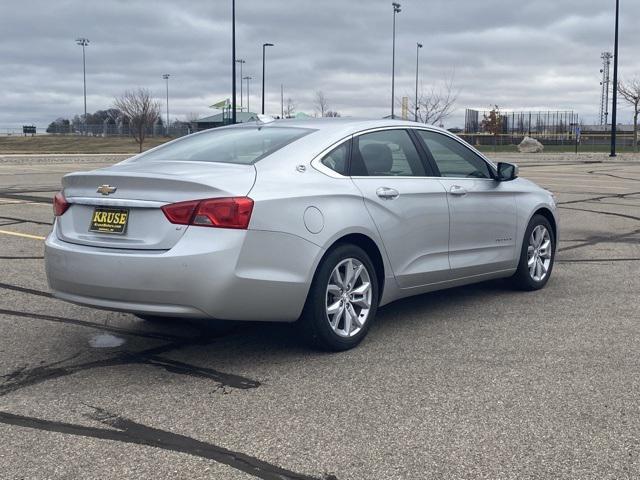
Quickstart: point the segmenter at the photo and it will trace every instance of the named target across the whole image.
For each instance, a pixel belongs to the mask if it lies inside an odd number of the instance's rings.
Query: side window
[[[422,130],[416,130],[426,144],[440,172],[442,177],[485,178],[492,178],[489,165],[483,159],[454,139],[438,133]]]
[[[351,176],[426,176],[424,166],[413,142],[407,131],[399,129],[397,130],[385,130],[366,134],[356,137],[351,162]]]
[[[347,161],[349,153],[350,141],[346,141],[326,155],[322,158],[321,163],[332,170],[342,175],[347,175]]]

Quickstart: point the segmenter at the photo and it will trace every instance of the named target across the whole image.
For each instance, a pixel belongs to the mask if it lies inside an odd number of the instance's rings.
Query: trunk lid
[[[128,249],[166,250],[173,247],[189,227],[170,223],[161,210],[162,205],[184,201],[220,197],[247,196],[255,181],[256,173],[253,165],[226,164],[209,162],[161,161],[157,162],[126,162],[102,169],[86,172],[79,172],[66,175],[62,180],[64,195],[71,205],[65,214],[57,218],[56,231],[59,238],[67,242],[100,247]],[[122,234],[89,231],[96,209],[119,212],[125,209],[128,213],[127,225]],[[111,193],[104,195],[96,191],[104,184],[116,189]]]

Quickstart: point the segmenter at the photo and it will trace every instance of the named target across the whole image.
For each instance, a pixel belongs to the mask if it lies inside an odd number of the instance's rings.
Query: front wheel
[[[549,280],[554,264],[556,247],[555,240],[552,228],[548,220],[543,215],[535,215],[531,220],[526,230],[521,251],[518,268],[512,279],[516,287],[523,290],[537,290],[543,288]]]
[[[326,350],[341,351],[355,347],[366,335],[377,312],[378,298],[378,281],[373,264],[365,251],[354,245],[345,245],[337,247],[328,253],[319,266],[311,286],[300,323],[304,334],[313,346]]]

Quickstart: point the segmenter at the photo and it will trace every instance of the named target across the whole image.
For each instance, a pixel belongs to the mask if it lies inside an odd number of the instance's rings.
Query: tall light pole
[[[169,80],[170,74],[167,73],[162,75],[162,77],[166,82],[166,124],[165,128],[166,136],[169,136]]]
[[[271,47],[275,45],[270,43],[269,43],[265,43],[263,44],[262,67],[262,106],[261,113],[264,114],[265,112],[265,53],[266,47]]]
[[[240,88],[241,112],[243,109],[243,82],[242,84],[243,74],[242,72],[243,68],[243,64],[245,64],[246,63],[244,59],[237,59],[236,61],[240,66],[240,76],[241,80],[240,84]]]
[[[253,78],[250,76],[246,76],[242,79],[246,80],[247,84],[247,112],[250,112],[250,96],[249,81]]]
[[[611,150],[610,157],[616,157],[617,113],[617,103],[618,81],[618,54],[619,50],[618,46],[619,34],[619,0],[616,0],[615,27],[614,63],[613,91],[612,110],[611,142]]]
[[[236,109],[236,48],[235,15],[235,0],[232,0],[232,114],[231,123],[235,125],[237,120]]]
[[[418,90],[419,68],[419,53],[421,48],[423,48],[423,44],[417,42],[416,66],[416,70],[415,93],[415,105],[414,103],[415,111],[415,121],[418,122],[418,113],[419,109],[418,98]]]
[[[83,119],[84,133],[86,133],[87,108],[86,95],[86,70],[85,51],[85,47],[89,45],[89,39],[82,37],[76,39],[76,43],[82,47],[83,63],[83,80],[84,102],[84,115]]]
[[[391,100],[391,118],[394,119],[395,117],[394,113],[395,93],[395,54],[396,32],[396,14],[401,12],[401,4],[394,2],[392,3],[393,9],[393,36],[392,59],[392,77]]]

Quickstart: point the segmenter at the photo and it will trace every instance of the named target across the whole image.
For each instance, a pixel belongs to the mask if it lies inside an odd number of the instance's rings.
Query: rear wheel
[[[366,335],[377,312],[378,298],[378,281],[373,264],[366,252],[357,246],[344,244],[338,246],[327,254],[318,269],[312,283],[300,323],[307,340],[314,346],[325,350],[340,351],[355,347]]]
[[[549,280],[552,271],[555,258],[555,239],[552,228],[548,220],[543,215],[535,215],[530,222],[525,233],[519,262],[518,269],[512,279],[516,287],[523,290],[535,290],[543,288]]]

